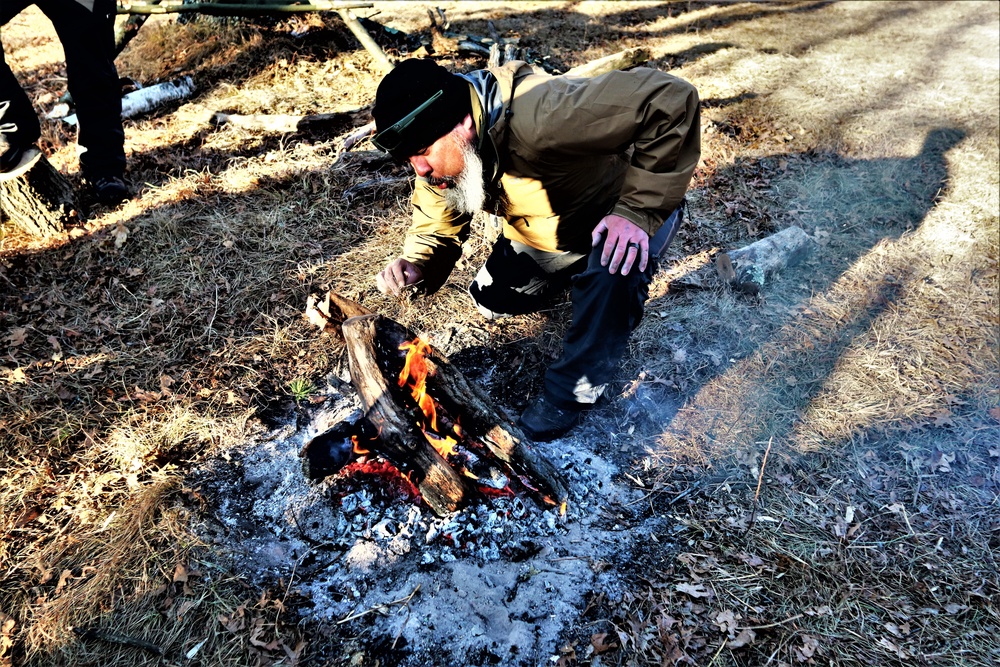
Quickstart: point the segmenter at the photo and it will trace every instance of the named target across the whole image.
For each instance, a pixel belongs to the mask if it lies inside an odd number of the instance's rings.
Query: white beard
[[[445,189],[444,194],[446,204],[450,209],[470,214],[474,214],[483,209],[486,196],[482,160],[470,143],[465,143],[462,148],[464,163],[463,171],[455,178],[454,185]]]

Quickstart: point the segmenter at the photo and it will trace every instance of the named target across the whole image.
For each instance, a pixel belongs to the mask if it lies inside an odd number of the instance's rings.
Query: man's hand
[[[600,221],[592,232],[592,246],[596,247],[600,242],[602,234],[607,233],[601,257],[601,266],[608,266],[611,274],[616,273],[621,267],[621,275],[627,275],[638,259],[638,271],[645,271],[648,262],[649,236],[645,231],[630,221],[620,216],[609,214]]]
[[[412,263],[402,258],[397,258],[388,264],[384,270],[377,275],[376,280],[378,289],[384,294],[391,293],[398,296],[405,286],[413,285],[423,279],[422,271]]]

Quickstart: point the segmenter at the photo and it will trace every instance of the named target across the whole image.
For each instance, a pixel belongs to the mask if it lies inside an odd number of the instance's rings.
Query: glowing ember
[[[361,446],[357,435],[352,435],[351,438],[353,452],[358,455],[366,455],[370,453],[370,450],[365,449]]]

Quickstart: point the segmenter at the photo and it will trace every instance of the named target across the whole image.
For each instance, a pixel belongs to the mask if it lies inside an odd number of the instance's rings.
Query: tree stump
[[[0,178],[0,208],[12,223],[33,236],[45,237],[62,234],[66,224],[76,219],[79,213],[76,194],[70,182],[50,165],[44,155],[34,149],[27,152],[18,167]]]

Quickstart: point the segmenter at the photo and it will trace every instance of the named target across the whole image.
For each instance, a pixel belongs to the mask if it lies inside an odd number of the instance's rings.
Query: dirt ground
[[[334,12],[255,20],[152,18],[118,58],[119,73],[144,85],[191,76],[196,95],[125,123],[132,199],[115,209],[96,206],[80,179],[73,127],[43,119],[42,149],[83,193],[80,222],[55,238],[35,239],[4,222],[0,250],[0,665],[588,665],[992,665],[1000,663],[1000,286],[1000,6],[991,2],[381,2],[356,10],[392,59],[426,54],[458,72],[485,66],[483,55],[457,50],[456,34],[490,36],[490,26],[552,74],[635,45],[650,49],[649,64],[695,83],[702,98],[703,155],[689,192],[689,220],[668,251],[617,381],[577,431],[543,448],[572,483],[566,516],[508,499],[489,500],[437,519],[384,470],[307,481],[296,451],[322,420],[346,418],[355,408],[343,345],[304,317],[308,296],[334,290],[420,331],[512,416],[537,392],[544,369],[558,355],[570,306],[495,323],[481,321],[463,291],[489,251],[489,225],[481,218],[448,285],[427,300],[380,296],[372,276],[400,247],[409,217],[407,174],[364,143],[344,153],[343,138],[366,123],[381,73]],[[720,250],[736,249],[793,225],[808,233],[813,254],[752,297],[686,280]],[[67,86],[61,49],[48,21],[31,7],[2,29],[3,54],[42,116],[55,107]],[[329,123],[270,131],[212,119],[214,114],[302,116],[334,112]],[[438,6],[451,23],[433,38],[427,11]]]

